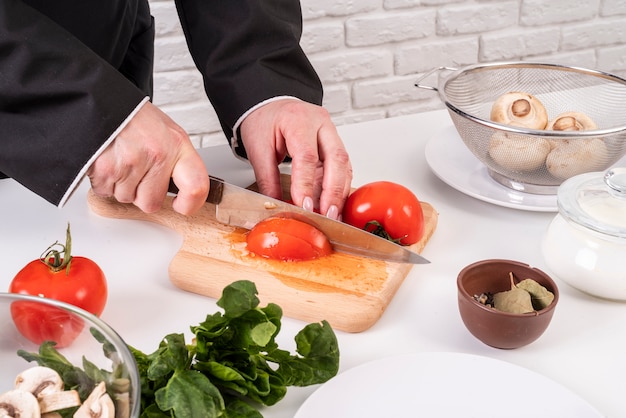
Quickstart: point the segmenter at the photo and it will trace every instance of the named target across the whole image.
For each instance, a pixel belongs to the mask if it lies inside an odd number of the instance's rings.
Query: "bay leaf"
[[[524,279],[515,286],[526,291],[531,295],[531,299],[534,309],[539,310],[543,309],[550,305],[554,299],[554,294],[533,279]]]
[[[496,293],[493,297],[494,308],[503,312],[516,313],[516,314],[533,312],[534,310],[531,299],[530,293],[523,289],[514,287],[510,290]]]

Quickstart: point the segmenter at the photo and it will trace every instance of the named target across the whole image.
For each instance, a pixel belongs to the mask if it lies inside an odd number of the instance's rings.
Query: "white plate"
[[[451,125],[441,131],[430,139],[426,146],[425,153],[426,160],[435,175],[452,187],[472,197],[497,205],[512,208],[531,211],[554,212],[558,211],[556,195],[542,195],[525,193],[508,188],[498,183],[489,176],[486,166],[471,153],[463,143],[455,128]]]
[[[584,400],[562,386],[539,374],[512,364],[485,357],[456,353],[416,353],[386,358],[361,365],[340,374],[323,385],[306,400],[296,414],[295,418],[348,417],[369,418],[391,417],[466,418],[472,417],[543,418],[565,417],[572,418],[598,418],[603,416]]]

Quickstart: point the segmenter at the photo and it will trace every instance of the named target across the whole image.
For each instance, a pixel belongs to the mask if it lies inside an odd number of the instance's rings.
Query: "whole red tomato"
[[[9,292],[39,296],[68,303],[98,316],[102,313],[106,303],[108,293],[105,275],[99,266],[89,258],[72,256],[70,230],[68,224],[66,245],[54,243],[41,258],[30,262],[14,277],[9,287]],[[82,321],[77,317],[59,309],[30,302],[15,302],[10,309],[17,328],[25,337],[38,344],[46,340],[55,341],[59,347],[65,346],[72,342],[81,331],[83,327]],[[60,246],[61,250],[55,249]]]
[[[424,216],[420,202],[413,192],[404,186],[388,181],[379,181],[364,185],[356,189],[346,200],[342,213],[343,221],[358,228],[363,229],[404,245],[411,245],[419,241],[424,233]]]
[[[246,236],[248,250],[262,257],[285,261],[299,261],[315,259],[332,253],[332,247],[326,236],[318,229],[304,222],[290,218],[272,217],[259,222]]]

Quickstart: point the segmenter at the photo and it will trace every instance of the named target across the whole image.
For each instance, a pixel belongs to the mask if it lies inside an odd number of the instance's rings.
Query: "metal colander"
[[[436,91],[447,108],[458,133],[467,147],[486,166],[491,177],[500,183],[513,189],[538,194],[556,194],[559,185],[567,178],[584,172],[605,170],[626,154],[626,80],[604,72],[553,64],[513,62],[475,65],[460,69],[439,67],[425,74],[416,82],[415,86]],[[598,129],[586,131],[567,131],[535,130],[496,123],[490,120],[490,114],[493,103],[502,95],[513,90],[533,94],[546,107],[549,121],[564,112],[575,111],[584,113],[596,122]],[[570,148],[562,148],[543,164],[527,167],[524,162],[537,155],[535,145],[541,138],[549,141],[551,152],[564,144]],[[494,135],[503,138],[510,147],[504,158],[500,157],[497,161],[489,154]],[[437,87],[425,85],[420,82],[437,72],[446,72],[440,76]]]

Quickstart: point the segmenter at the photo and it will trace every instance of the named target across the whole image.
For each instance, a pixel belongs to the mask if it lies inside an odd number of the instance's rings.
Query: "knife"
[[[277,216],[296,219],[308,223],[323,232],[332,244],[334,250],[354,255],[370,258],[401,263],[422,264],[430,263],[427,259],[405,247],[366,231],[299,207],[226,182],[210,175],[210,189],[206,202],[216,205],[216,219],[221,223],[244,228],[250,230],[259,222],[271,216]],[[178,189],[171,180],[168,192],[178,194]]]

